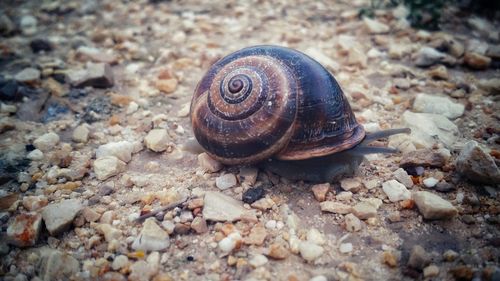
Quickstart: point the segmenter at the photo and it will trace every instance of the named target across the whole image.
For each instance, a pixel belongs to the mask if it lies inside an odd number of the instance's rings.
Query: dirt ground
[[[467,8],[444,6],[438,31],[414,29],[405,18],[411,11],[402,5],[371,7],[368,1],[1,1],[0,6],[0,224],[0,280],[451,280],[500,280],[499,134],[500,130],[500,37],[498,12],[473,13]],[[368,154],[355,175],[326,184],[290,180],[256,167],[223,166],[196,147],[188,110],[197,84],[215,61],[245,47],[265,44],[277,45],[299,50],[320,62],[338,80],[358,120],[368,132],[392,128],[410,127],[413,133],[380,140],[375,145],[397,147],[401,154]],[[245,199],[250,190],[265,191],[257,199]],[[366,19],[360,15],[360,11],[368,11]]]

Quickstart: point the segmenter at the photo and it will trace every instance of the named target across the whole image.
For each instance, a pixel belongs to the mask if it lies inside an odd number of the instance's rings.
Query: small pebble
[[[229,173],[220,176],[216,178],[216,186],[221,190],[225,190],[230,188],[236,185],[237,184],[237,180],[235,175],[231,173]]]
[[[432,177],[429,178],[427,178],[423,180],[423,184],[428,188],[432,188],[440,181]]]
[[[244,203],[251,204],[260,199],[264,196],[265,192],[265,190],[261,187],[252,187],[254,188],[250,188],[244,192],[242,196],[242,200]]]
[[[352,252],[353,248],[353,247],[352,243],[341,243],[339,249],[340,252],[344,254]]]

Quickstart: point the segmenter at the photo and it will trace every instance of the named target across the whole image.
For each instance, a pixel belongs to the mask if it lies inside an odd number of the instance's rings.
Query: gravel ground
[[[439,32],[413,29],[405,19],[408,11],[404,6],[370,9],[370,1],[69,1],[3,1],[0,5],[0,225],[0,280],[450,280],[500,280],[500,206],[499,202],[500,116],[500,46],[499,17],[482,17],[454,7],[444,8]],[[412,133],[378,141],[375,145],[397,147],[402,153],[368,155],[355,174],[332,183],[312,183],[286,179],[256,166],[224,166],[199,149],[194,140],[189,115],[190,100],[198,82],[213,63],[228,54],[250,45],[272,44],[297,49],[319,61],[337,78],[358,120],[368,132],[391,128],[411,127]],[[373,11],[373,18],[358,17],[361,10]]]

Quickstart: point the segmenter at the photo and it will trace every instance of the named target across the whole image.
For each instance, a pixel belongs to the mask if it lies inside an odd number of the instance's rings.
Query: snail
[[[391,129],[368,134],[357,121],[343,92],[334,77],[319,63],[301,52],[283,47],[262,45],[242,49],[223,58],[213,64],[198,84],[191,101],[190,113],[192,126],[195,138],[208,154],[224,164],[235,165],[258,164],[265,169],[292,180],[303,180],[317,182],[330,182],[354,173],[362,162],[365,154],[376,153],[394,153],[398,151],[392,148],[368,146],[369,142],[395,134],[409,133],[409,128]]]

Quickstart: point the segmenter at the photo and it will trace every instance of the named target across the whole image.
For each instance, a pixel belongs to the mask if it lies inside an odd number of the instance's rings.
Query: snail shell
[[[366,135],[362,126],[358,124],[348,102],[336,80],[323,66],[305,54],[288,48],[273,46],[253,46],[233,53],[221,59],[212,66],[198,84],[192,99],[191,108],[191,121],[195,137],[202,147],[213,157],[225,164],[246,164],[258,162],[272,157],[281,160],[302,160],[329,155],[352,148],[361,142]]]

